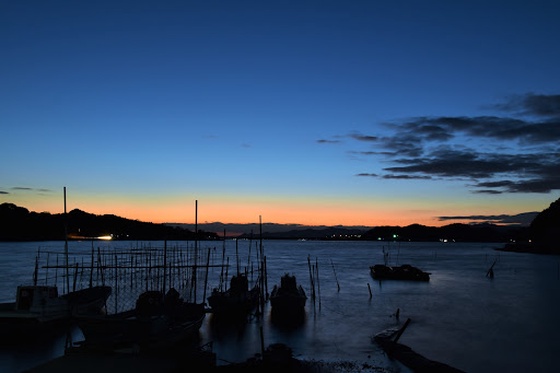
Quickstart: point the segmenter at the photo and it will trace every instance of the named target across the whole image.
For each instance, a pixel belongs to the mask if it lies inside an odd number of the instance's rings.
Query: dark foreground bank
[[[293,358],[291,349],[283,344],[275,344],[268,347],[263,355],[258,354],[244,362],[225,365],[216,365],[216,356],[210,351],[198,351],[194,353],[180,355],[174,354],[139,355],[134,353],[110,353],[95,351],[85,351],[78,349],[70,350],[63,356],[36,367],[22,373],[102,373],[117,372],[152,373],[213,372],[285,372],[308,373],[361,372],[377,372],[385,370],[374,366],[352,362],[329,362],[302,360]]]
[[[152,373],[213,372],[222,373],[243,371],[247,373],[268,372],[318,373],[353,372],[386,372],[386,369],[367,364],[348,361],[329,362],[309,360],[300,360],[293,357],[291,348],[283,344],[278,343],[269,346],[263,354],[258,354],[244,362],[225,365],[216,365],[216,355],[209,350],[199,350],[195,352],[186,354],[171,354],[141,355],[133,353],[111,353],[95,351],[85,351],[78,349],[71,349],[63,356],[36,367],[22,373],[102,373],[119,372]],[[406,346],[397,343],[387,338],[377,340],[390,358],[397,360],[415,372],[458,373],[463,372],[448,365],[427,359],[416,353]]]

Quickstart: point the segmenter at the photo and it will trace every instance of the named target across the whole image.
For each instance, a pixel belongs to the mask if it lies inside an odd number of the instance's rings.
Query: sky
[[[0,10],[0,203],[9,202],[36,212],[61,213],[64,209],[64,187],[68,211],[77,208],[93,214],[112,214],[141,221],[251,223],[260,221],[285,224],[370,226],[422,224],[436,226],[459,222],[514,222],[518,214],[543,210],[560,197],[560,26],[558,1],[403,1],[213,1],[66,1],[2,0]]]

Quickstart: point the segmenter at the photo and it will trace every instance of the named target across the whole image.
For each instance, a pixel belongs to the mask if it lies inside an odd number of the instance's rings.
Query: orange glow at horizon
[[[311,226],[333,226],[337,225],[370,227],[384,225],[398,225],[403,226],[416,223],[425,225],[438,226],[448,224],[423,212],[405,211],[401,208],[379,206],[375,207],[367,206],[346,206],[306,204],[291,205],[279,202],[259,203],[253,204],[229,202],[225,203],[205,202],[198,201],[197,220],[199,224],[219,222],[245,224],[258,223],[260,217],[264,223],[311,225]],[[90,205],[82,204],[78,208],[86,212],[100,215],[111,214],[125,218],[154,223],[176,223],[195,224],[195,201],[190,204],[165,204],[151,205],[120,204],[114,203],[108,205],[96,203]]]
[[[513,214],[531,210],[530,206],[500,205],[490,203],[483,205],[475,205],[470,201],[456,201],[451,202],[431,200],[374,200],[363,198],[340,200],[325,197],[321,199],[310,197],[272,198],[264,196],[238,197],[227,197],[205,196],[197,200],[189,197],[175,195],[163,197],[120,195],[87,195],[74,193],[68,198],[67,211],[79,209],[92,214],[100,215],[109,214],[133,220],[156,223],[176,223],[195,224],[195,201],[198,201],[198,224],[221,222],[225,224],[229,223],[248,224],[258,223],[261,216],[263,223],[336,226],[334,225],[371,227],[378,226],[406,226],[412,224],[419,224],[429,226],[441,226],[453,223],[471,223],[468,219],[439,220],[437,216],[463,216],[500,213]],[[36,212],[62,213],[64,205],[61,194],[47,198],[34,199],[28,198],[9,202]]]

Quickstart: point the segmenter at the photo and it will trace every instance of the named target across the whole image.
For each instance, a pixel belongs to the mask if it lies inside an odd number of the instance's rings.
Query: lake
[[[468,372],[525,371],[554,372],[560,370],[560,320],[560,256],[552,256],[496,251],[497,244],[334,241],[265,241],[261,243],[266,259],[268,292],[284,273],[292,273],[307,292],[306,318],[301,326],[288,329],[279,327],[270,322],[269,307],[265,308],[263,317],[250,320],[246,325],[225,330],[214,328],[210,314],[200,330],[201,343],[212,342],[218,364],[242,361],[260,352],[260,331],[262,327],[265,346],[279,342],[290,346],[296,358],[330,361],[342,360],[367,363],[389,372],[410,372],[404,366],[387,358],[383,352],[371,339],[373,335],[386,329],[400,326],[410,317],[411,322],[399,341],[426,357]],[[35,259],[38,253],[54,267],[64,249],[64,242],[43,242],[9,243],[0,243],[0,301],[14,301],[16,286],[32,282]],[[228,241],[222,242],[198,242],[199,264],[212,263],[207,272],[198,274],[200,287],[196,292],[199,301],[219,284],[224,275],[221,263],[228,263],[227,271],[230,277],[237,267],[251,269],[261,246],[260,241]],[[141,247],[159,250],[165,246],[169,255],[178,258],[192,250],[193,242],[137,242],[117,241],[73,242],[68,243],[72,263],[79,261],[86,264],[100,253]],[[0,347],[0,372],[19,372],[64,354],[64,337],[37,345]],[[384,261],[383,250],[389,251],[389,265],[411,264],[431,273],[430,281],[426,283],[372,280],[368,267]],[[162,286],[142,279],[133,279],[121,273],[117,275],[123,288]],[[50,269],[39,280],[56,281],[63,287],[64,278],[61,270]],[[181,281],[168,272],[169,284],[179,288]],[[126,305],[110,299],[108,312]],[[486,272],[494,262],[494,278],[486,278]],[[73,340],[83,338],[79,330],[72,330]],[[314,279],[316,298],[312,298],[311,275]],[[91,279],[79,277],[75,280],[81,285]],[[399,319],[393,316],[398,308],[401,314]],[[185,299],[193,294],[182,290]]]

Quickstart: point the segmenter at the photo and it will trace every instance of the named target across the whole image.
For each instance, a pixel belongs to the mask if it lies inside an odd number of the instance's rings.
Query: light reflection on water
[[[494,251],[495,244],[421,243],[286,241],[264,241],[264,247],[267,263],[269,292],[285,272],[294,274],[309,296],[305,323],[289,331],[270,324],[268,307],[262,320],[255,319],[242,326],[219,330],[213,328],[210,315],[201,329],[201,342],[212,341],[219,363],[244,360],[261,351],[260,326],[266,346],[280,341],[292,347],[295,357],[330,361],[338,359],[365,362],[394,371],[408,372],[400,364],[390,361],[370,339],[377,332],[401,325],[409,317],[412,321],[400,341],[425,356],[470,372],[491,372],[500,371],[521,372],[531,370],[546,372],[558,371],[557,357],[560,353],[560,322],[556,320],[560,310],[560,257]],[[42,243],[0,243],[0,300],[13,300],[16,285],[24,281],[30,282],[36,250]],[[383,261],[382,247],[390,251],[389,264],[412,264],[432,273],[430,283],[375,281],[369,275],[369,266]],[[22,353],[5,348],[0,351],[1,371],[21,371]],[[308,257],[313,265],[317,264],[320,288],[316,288],[318,298],[312,302]],[[52,343],[51,349],[36,358],[32,365],[63,353],[63,345]],[[213,248],[212,261],[221,262],[222,243],[200,242],[201,249]],[[208,292],[219,283],[220,268],[212,268],[208,274]],[[235,271],[234,242],[228,240],[226,250],[230,265],[230,275]],[[238,246],[241,266],[247,266],[248,242],[241,241]],[[70,242],[70,250],[87,252],[91,249],[91,242]],[[124,248],[138,243],[116,242],[95,242],[96,246]],[[494,279],[489,279],[484,275],[495,260]],[[399,321],[393,315],[398,307],[400,311]],[[63,247],[63,243],[47,243],[51,246]],[[255,255],[256,245],[251,252]]]

